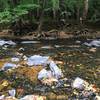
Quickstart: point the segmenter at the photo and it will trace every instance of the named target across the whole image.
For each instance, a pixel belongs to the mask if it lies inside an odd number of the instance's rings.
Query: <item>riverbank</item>
[[[23,34],[14,35],[14,32],[12,30],[8,29],[2,30],[0,33],[0,38],[6,39],[21,40],[48,40],[63,39],[75,39],[79,38],[77,39],[81,38],[88,39],[93,39],[100,38],[100,32],[99,28],[95,28],[94,26],[94,28],[89,26],[88,27],[84,26],[78,26],[72,25],[74,26],[71,26],[61,30],[57,29],[53,29],[48,31],[41,31],[41,33],[38,33],[38,31],[29,32],[24,34],[22,33]]]

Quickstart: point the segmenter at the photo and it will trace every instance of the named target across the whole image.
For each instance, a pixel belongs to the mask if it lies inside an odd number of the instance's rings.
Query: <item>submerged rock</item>
[[[19,67],[15,64],[11,63],[5,63],[4,65],[0,70],[4,70],[13,69]]]
[[[53,47],[51,46],[42,46],[41,49],[53,49]]]
[[[24,44],[28,44],[33,43],[33,44],[40,43],[40,41],[23,41],[20,43]]]
[[[92,47],[90,46],[100,47],[100,40],[94,40],[89,43],[85,42],[84,45],[88,46]]]
[[[26,96],[18,100],[46,100],[46,97],[45,96],[33,95],[26,95]]]
[[[74,81],[72,85],[73,88],[82,89],[84,89],[84,84],[86,82],[82,79],[78,77],[74,80]]]
[[[8,87],[9,83],[10,82],[6,80],[2,80],[0,83],[0,90],[1,92],[4,88]]]
[[[14,62],[19,62],[21,60],[19,58],[15,57],[11,58],[11,61]]]
[[[7,96],[9,97],[6,97],[2,100],[20,100],[16,98],[11,96]]]
[[[9,95],[13,97],[15,97],[16,93],[16,90],[15,89],[11,89],[10,91],[9,89]]]
[[[45,56],[35,55],[30,57],[29,56],[27,64],[30,66],[35,65],[46,65],[48,61],[49,57]]]
[[[6,44],[11,45],[16,45],[16,43],[10,40],[9,41],[1,40],[0,41],[0,46],[2,46]]]

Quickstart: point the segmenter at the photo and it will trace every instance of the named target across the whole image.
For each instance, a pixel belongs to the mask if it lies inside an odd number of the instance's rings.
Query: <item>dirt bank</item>
[[[93,29],[84,27],[72,26],[74,27],[69,27],[65,29],[61,30],[55,29],[53,29],[49,31],[43,31],[40,33],[37,32],[37,31],[26,33],[28,34],[20,35],[22,34],[15,36],[17,35],[14,35],[13,31],[9,29],[3,30],[0,32],[0,38],[13,39],[19,39],[26,40],[41,39],[45,39],[49,40],[54,39],[64,39],[79,38],[84,38],[88,39],[89,38],[94,38],[92,39],[96,38],[100,38],[100,30]]]

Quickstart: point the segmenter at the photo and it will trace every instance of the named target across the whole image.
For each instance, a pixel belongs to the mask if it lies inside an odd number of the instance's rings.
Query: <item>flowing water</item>
[[[58,63],[58,65],[62,70],[64,74],[64,76],[70,79],[75,79],[77,77],[84,78],[82,79],[89,81],[87,82],[95,84],[99,89],[100,87],[100,48],[98,47],[99,48],[92,47],[88,47],[84,45],[83,44],[84,41],[68,40],[56,40],[48,41],[42,40],[44,41],[36,41],[29,43],[20,43],[23,41],[14,41],[18,44],[15,46],[8,46],[0,47],[0,67],[2,67],[5,62],[9,62],[9,58],[10,60],[13,56],[14,58],[18,52],[22,53],[28,57],[33,55],[37,55],[50,56],[54,61],[58,61],[63,63]],[[1,77],[0,80],[2,79]]]

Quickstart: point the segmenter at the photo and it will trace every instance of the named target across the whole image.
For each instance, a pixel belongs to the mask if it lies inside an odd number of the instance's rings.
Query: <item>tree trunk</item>
[[[38,36],[40,36],[41,32],[42,24],[43,26],[44,17],[44,8],[46,4],[46,0],[44,0],[43,5],[43,9],[42,7],[43,10],[42,10],[39,22],[38,28],[37,32],[38,30]]]
[[[13,6],[19,5],[17,4],[21,1],[19,0],[12,0],[13,4]]]
[[[80,8],[81,7],[77,6],[77,12],[76,15],[78,24],[80,20]]]
[[[84,0],[84,5],[83,16],[83,20],[86,20],[88,12],[88,0]]]
[[[37,8],[37,14],[38,18],[39,16],[40,11],[38,10],[41,8]],[[37,4],[40,5],[40,0],[37,0]]]
[[[53,9],[53,18],[56,19],[56,11],[57,10]]]

